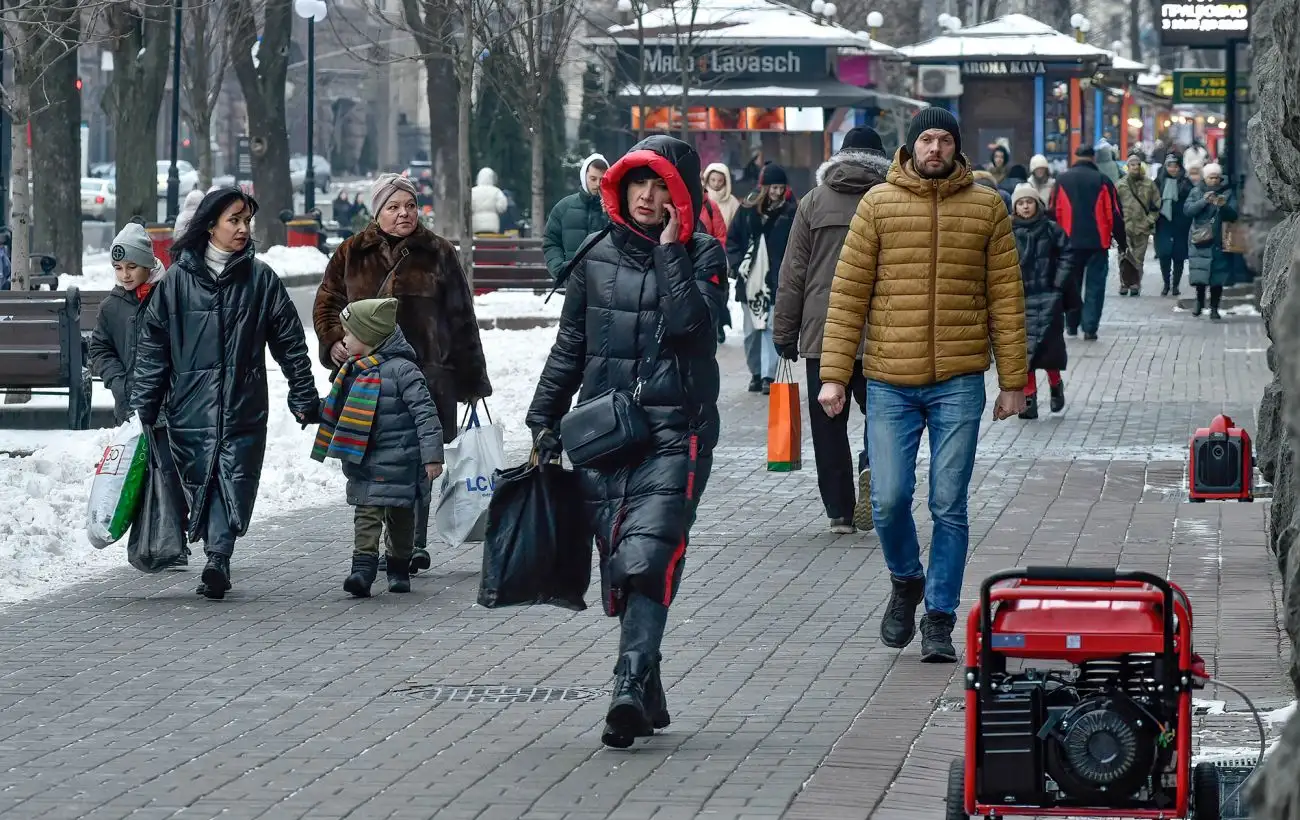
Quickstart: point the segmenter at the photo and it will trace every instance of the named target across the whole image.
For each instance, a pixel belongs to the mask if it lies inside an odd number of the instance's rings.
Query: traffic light
[[[83,88],[83,83],[82,78],[78,77],[75,82],[75,87],[78,92],[81,92]]]

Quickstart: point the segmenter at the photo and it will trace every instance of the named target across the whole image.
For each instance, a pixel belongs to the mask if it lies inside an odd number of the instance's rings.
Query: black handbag
[[[648,418],[640,402],[643,387],[657,359],[665,330],[664,320],[661,314],[657,327],[653,344],[639,365],[636,383],[631,391],[611,389],[579,403],[561,419],[559,432],[565,451],[574,466],[621,466],[634,460],[648,444],[651,434]]]

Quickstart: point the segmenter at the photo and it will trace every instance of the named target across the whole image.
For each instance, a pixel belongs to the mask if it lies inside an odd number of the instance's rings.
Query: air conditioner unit
[[[963,86],[961,80],[961,68],[957,66],[920,66],[917,71],[917,93],[920,98],[948,98],[961,96],[963,92]]]

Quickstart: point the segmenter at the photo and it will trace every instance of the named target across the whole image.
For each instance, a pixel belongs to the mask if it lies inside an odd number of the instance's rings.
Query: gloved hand
[[[534,428],[534,450],[537,455],[539,463],[544,463],[557,460],[562,456],[563,446],[558,434],[549,428],[543,427]]]
[[[780,357],[791,362],[795,362],[799,359],[798,352],[798,348],[796,342],[783,345],[777,345],[777,351]]]
[[[306,429],[310,425],[320,424],[322,420],[321,411],[321,402],[318,397],[307,410],[294,413],[295,418],[301,426],[302,429]]]

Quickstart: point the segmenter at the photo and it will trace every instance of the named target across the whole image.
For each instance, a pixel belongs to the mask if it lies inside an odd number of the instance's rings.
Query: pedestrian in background
[[[843,412],[865,323],[867,342],[861,366],[867,379],[867,440],[872,469],[871,491],[874,519],[893,588],[880,628],[882,642],[893,649],[907,646],[916,634],[916,610],[924,599],[927,611],[921,622],[923,662],[955,663],[958,656],[952,640],[969,545],[968,492],[985,405],[985,373],[995,355],[1001,391],[994,407],[994,420],[1009,418],[1025,409],[1026,363],[1025,304],[1010,217],[997,193],[974,184],[969,160],[961,153],[961,132],[956,118],[944,108],[930,107],[915,115],[883,185],[876,186],[860,200],[836,268],[822,348],[820,403],[832,418]],[[918,447],[928,427],[930,444],[928,505],[934,525],[928,574],[922,563],[913,509]]]
[[[204,196],[204,192],[196,189],[190,191],[186,196],[181,210],[176,219],[173,228],[173,237],[179,237],[184,234],[188,226]]]
[[[310,455],[317,461],[338,457],[347,481],[346,500],[354,509],[354,545],[350,574],[344,582],[343,589],[356,597],[369,597],[378,571],[380,545],[386,527],[388,534],[385,566],[390,593],[410,592],[410,564],[415,544],[417,512],[428,488],[443,472],[443,436],[438,413],[413,349],[397,325],[398,299],[365,299],[347,305],[338,316],[344,331],[342,342],[349,356],[331,376],[332,388],[321,410],[321,423]]]
[[[1067,312],[1066,322],[1068,335],[1075,336],[1082,325],[1085,340],[1096,340],[1103,310],[1106,284],[1109,268],[1109,247],[1115,242],[1123,255],[1128,249],[1117,191],[1114,184],[1096,165],[1094,148],[1082,144],[1075,152],[1076,164],[1057,177],[1049,214],[1065,231],[1069,238],[1075,275],[1080,276],[1084,293],[1082,309]]]
[[[1029,168],[1030,174],[1027,182],[1033,186],[1045,206],[1051,201],[1052,194],[1055,183],[1048,160],[1041,154],[1036,154],[1031,158]]]
[[[746,360],[751,377],[748,390],[753,393],[769,393],[776,374],[777,354],[772,340],[774,299],[779,286],[781,270],[798,203],[790,198],[786,172],[778,165],[769,162],[760,170],[758,186],[745,200],[729,228],[726,246],[729,265],[737,280],[736,299],[744,305],[744,341]]]
[[[707,196],[720,210],[728,229],[740,207],[739,199],[732,194],[732,178],[730,170],[725,163],[717,162],[706,166],[704,183]]]
[[[497,185],[498,178],[496,172],[488,167],[483,167],[477,174],[476,183],[471,190],[471,214],[472,230],[475,235],[484,234],[497,235],[501,232],[500,219],[507,209],[509,204],[505,195]]]
[[[1155,252],[1160,265],[1163,282],[1161,296],[1179,296],[1184,267],[1189,254],[1189,237],[1191,218],[1185,211],[1185,205],[1195,185],[1184,171],[1181,155],[1176,152],[1169,152],[1155,180],[1160,199],[1155,228]]]
[[[1208,288],[1211,321],[1221,321],[1219,310],[1223,287],[1231,282],[1238,255],[1225,250],[1223,241],[1224,223],[1238,219],[1236,191],[1228,180],[1224,178],[1221,167],[1215,162],[1204,167],[1204,179],[1195,186],[1186,203],[1185,210],[1191,221],[1189,237],[1189,282],[1195,286],[1197,297],[1193,315],[1199,317],[1204,310]]]
[[[994,181],[995,188],[1006,178],[1009,172],[1010,154],[1009,149],[1004,145],[1000,143],[993,147],[990,156],[990,161],[983,170],[987,171]]]
[[[288,381],[288,409],[302,426],[318,423],[320,403],[314,382],[302,324],[278,273],[256,257],[250,227],[258,206],[254,199],[237,188],[227,187],[206,194],[185,232],[172,245],[173,266],[154,286],[137,349],[131,404],[143,428],[152,428],[165,413],[171,448],[190,509],[188,540],[203,540],[207,561],[197,593],[219,600],[232,588],[230,562],[237,538],[246,534],[252,516],[265,452],[269,414],[265,353],[268,348]]]
[[[816,170],[817,186],[798,203],[775,305],[773,341],[780,356],[793,362],[801,355],[806,359],[808,410],[816,460],[819,490],[832,534],[846,534],[874,528],[870,498],[870,468],[865,440],[858,454],[856,499],[853,456],[849,445],[848,412],[829,416],[819,402],[822,344],[832,285],[840,253],[862,195],[884,182],[891,162],[884,154],[881,139],[873,129],[861,125],[846,133],[840,150]],[[847,387],[865,416],[866,380],[862,368],[860,346]]]
[[[724,308],[727,262],[718,240],[695,229],[702,200],[699,155],[686,142],[659,134],[638,142],[603,178],[601,191],[612,225],[589,249],[569,275],[557,338],[541,374],[527,417],[539,460],[558,458],[564,446],[556,433],[576,394],[579,404],[613,390],[637,394],[651,431],[648,443],[626,459],[578,466],[580,489],[599,556],[602,604],[606,615],[620,617],[620,638],[614,685],[601,742],[613,748],[625,748],[671,723],[661,676],[662,644],[669,610],[678,589],[699,501],[707,486],[719,433],[716,314]]]
[[[1018,418],[1029,420],[1038,419],[1036,370],[1045,370],[1048,376],[1051,412],[1058,413],[1064,409],[1065,399],[1062,371],[1066,369],[1068,357],[1064,334],[1066,310],[1078,303],[1077,281],[1073,271],[1068,237],[1059,225],[1046,217],[1046,209],[1035,187],[1025,182],[1013,194],[1015,213],[1013,225],[1025,302],[1025,325],[1029,363],[1025,390],[1026,406]]]
[[[600,231],[610,223],[601,202],[600,183],[610,164],[602,154],[594,153],[585,158],[579,169],[580,190],[561,199],[552,209],[546,222],[542,245],[548,271],[553,281],[558,284],[563,271],[589,236]]]
[[[988,171],[976,169],[972,173],[974,184],[986,187],[996,192],[1003,203],[1009,216],[1012,212],[1012,200],[1009,192],[1001,188],[994,174]]]
[[[1119,181],[1117,191],[1123,215],[1124,229],[1129,248],[1127,256],[1131,263],[1126,265],[1122,259],[1120,269],[1121,279],[1119,295],[1140,296],[1142,271],[1151,235],[1160,211],[1160,195],[1155,182],[1147,175],[1140,153],[1131,153],[1128,158],[1125,177]]]

